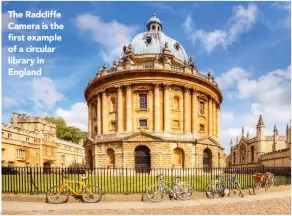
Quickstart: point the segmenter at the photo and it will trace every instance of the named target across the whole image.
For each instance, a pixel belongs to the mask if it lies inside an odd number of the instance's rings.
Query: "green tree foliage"
[[[57,138],[58,138],[74,142],[75,143],[79,143],[81,140],[86,138],[87,134],[87,133],[80,130],[80,129],[73,126],[67,126],[65,121],[63,118],[59,117],[45,117],[45,120],[52,123],[56,124],[56,134]]]

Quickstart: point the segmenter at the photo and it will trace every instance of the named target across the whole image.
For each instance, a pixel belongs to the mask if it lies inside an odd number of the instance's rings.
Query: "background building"
[[[291,167],[291,127],[289,128],[287,124],[286,132],[286,136],[280,136],[276,124],[274,127],[274,134],[269,136],[265,135],[264,132],[265,125],[262,116],[260,115],[256,129],[256,137],[250,138],[248,131],[245,137],[243,127],[241,137],[239,140],[238,137],[234,146],[232,139],[230,143],[231,149],[231,154],[228,156],[227,161],[228,166],[245,166],[252,167],[256,166]]]
[[[112,67],[108,69],[106,65],[99,69],[94,79],[90,79],[89,83],[85,90],[85,97],[88,104],[88,137],[84,146],[86,150],[86,162],[93,167],[131,167],[136,169],[165,167],[172,168],[204,167],[206,168],[223,166],[223,148],[219,141],[220,135],[220,106],[222,102],[222,94],[210,73],[206,76],[198,72],[192,57],[188,58],[187,54],[180,43],[164,34],[162,24],[155,14],[147,22],[146,31],[137,35],[128,46],[123,46],[121,57],[118,61],[114,61]]]
[[[2,124],[2,137],[1,141],[2,145],[2,165],[24,166],[29,165],[51,166],[52,165],[58,166],[63,165],[67,166],[72,164],[74,162],[82,163],[84,159],[84,148],[79,144],[62,140],[56,138],[56,125],[46,121],[42,118],[38,117],[29,116],[22,114],[13,113],[11,124],[12,125]],[[63,161],[63,154],[66,154]]]

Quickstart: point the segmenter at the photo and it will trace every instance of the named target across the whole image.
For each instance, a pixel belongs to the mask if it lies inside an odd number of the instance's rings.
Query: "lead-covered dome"
[[[176,58],[182,61],[188,60],[188,57],[184,49],[180,43],[166,35],[161,31],[162,29],[162,24],[160,20],[156,17],[156,13],[148,20],[147,25],[147,32],[144,32],[139,34],[134,37],[131,43],[132,47],[133,53],[137,55],[148,54],[158,54],[162,53],[166,42],[168,43],[168,48]]]

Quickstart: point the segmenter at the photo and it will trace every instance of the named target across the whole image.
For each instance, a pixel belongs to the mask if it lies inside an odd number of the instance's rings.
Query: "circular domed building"
[[[163,25],[155,14],[147,22],[147,31],[136,35],[130,44],[121,48],[122,54],[118,61],[114,61],[112,67],[108,69],[105,64],[97,73],[95,78],[90,80],[85,90],[85,98],[88,104],[88,137],[84,144],[86,152],[86,160],[90,167],[124,167],[142,170],[152,168],[183,168],[202,167],[206,168],[223,166],[224,162],[223,155],[223,148],[219,141],[220,133],[220,106],[222,102],[222,94],[210,73],[206,76],[198,72],[192,57],[188,56],[181,44],[163,33]]]

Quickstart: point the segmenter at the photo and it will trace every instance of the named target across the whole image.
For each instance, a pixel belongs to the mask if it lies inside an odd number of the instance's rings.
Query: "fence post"
[[[34,194],[33,193],[32,190],[33,184],[32,171],[32,167],[30,167],[30,195]]]
[[[125,195],[128,195],[129,194],[128,189],[128,170],[126,167],[126,190]]]

